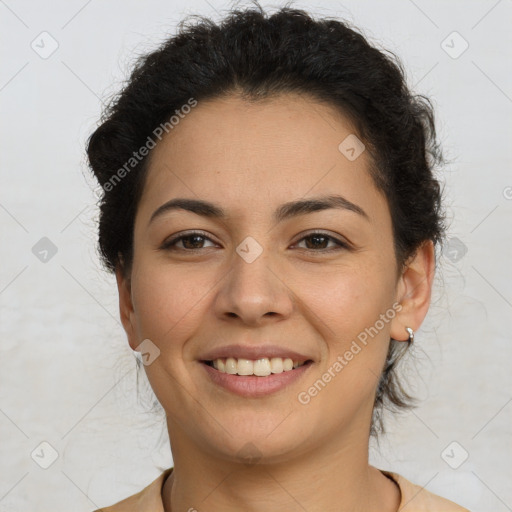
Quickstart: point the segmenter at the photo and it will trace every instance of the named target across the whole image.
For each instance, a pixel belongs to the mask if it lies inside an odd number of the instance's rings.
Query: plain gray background
[[[99,117],[103,100],[119,88],[136,56],[156,47],[186,14],[199,13],[219,19],[230,5],[216,0],[172,1],[72,0],[47,2],[0,0],[1,65],[0,70],[1,181],[0,194],[0,356],[0,511],[85,511],[110,504],[140,490],[172,464],[166,431],[162,432],[162,416],[148,411],[153,397],[142,384],[137,395],[135,362],[119,321],[116,282],[100,268],[96,251],[94,182],[88,177],[83,146]],[[406,367],[414,393],[423,400],[418,410],[386,420],[389,434],[381,439],[380,449],[372,441],[371,462],[379,468],[395,471],[432,492],[443,495],[476,512],[512,510],[511,371],[512,337],[511,223],[512,201],[511,147],[512,77],[510,66],[512,42],[512,0],[458,1],[393,0],[386,1],[294,2],[313,14],[344,18],[354,23],[373,43],[396,52],[404,62],[411,88],[432,98],[437,112],[437,125],[446,156],[453,161],[443,170],[450,224],[448,245],[441,257],[433,305],[417,337],[416,353]]]

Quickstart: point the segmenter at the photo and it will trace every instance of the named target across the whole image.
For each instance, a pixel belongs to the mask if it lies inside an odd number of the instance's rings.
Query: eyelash
[[[320,235],[335,243],[338,246],[325,249],[302,249],[305,251],[312,253],[328,253],[341,250],[349,250],[350,248],[349,244],[338,239],[321,231],[315,231],[308,233],[296,242],[298,243],[315,235]],[[214,243],[205,233],[200,231],[194,231],[180,235],[164,242],[160,248],[164,250],[176,250],[188,252],[200,251],[203,248],[194,249],[176,248],[174,244],[184,239],[195,236],[199,236]]]

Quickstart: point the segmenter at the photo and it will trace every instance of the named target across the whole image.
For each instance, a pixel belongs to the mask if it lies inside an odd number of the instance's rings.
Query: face
[[[342,442],[348,436],[367,436],[376,388],[391,338],[407,339],[398,305],[408,287],[397,271],[388,203],[368,174],[369,156],[365,150],[357,159],[348,159],[337,146],[354,132],[349,123],[328,106],[298,95],[283,95],[272,100],[251,104],[233,96],[200,103],[153,149],[146,182],[135,220],[133,266],[127,280],[118,272],[122,319],[133,350],[146,340],[147,377],[167,414],[172,444],[186,443],[225,459],[241,458],[249,448],[268,460],[285,460],[297,454]],[[317,199],[324,202],[326,196],[340,196],[325,207],[293,207],[293,202]],[[161,206],[176,198],[212,203],[208,208],[181,202],[181,207]]]

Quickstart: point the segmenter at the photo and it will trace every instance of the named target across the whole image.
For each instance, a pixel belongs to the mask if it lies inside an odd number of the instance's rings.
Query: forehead
[[[174,197],[197,197],[227,204],[239,215],[261,211],[265,206],[311,195],[341,193],[352,201],[367,204],[370,210],[382,203],[382,196],[375,186],[368,172],[369,157],[364,150],[357,159],[350,159],[339,149],[340,143],[355,135],[354,127],[339,111],[330,106],[303,95],[285,94],[264,101],[250,102],[234,95],[198,103],[152,150],[146,181],[140,207],[144,216],[152,214],[149,210]]]

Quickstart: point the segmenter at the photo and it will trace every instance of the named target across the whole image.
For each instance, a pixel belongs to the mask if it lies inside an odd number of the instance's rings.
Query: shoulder
[[[396,482],[400,489],[402,496],[398,512],[470,512],[470,511],[445,498],[439,496],[428,491],[424,488],[418,485],[412,483],[399,474],[381,470],[381,472]]]
[[[169,468],[163,472],[160,476],[139,492],[113,505],[95,510],[92,512],[164,512],[161,496],[161,492],[164,481],[170,474],[173,468]]]

